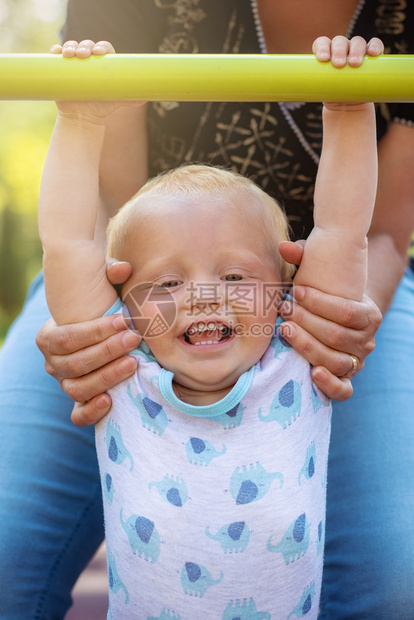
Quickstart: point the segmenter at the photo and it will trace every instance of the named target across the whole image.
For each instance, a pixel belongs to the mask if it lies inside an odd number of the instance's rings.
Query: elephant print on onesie
[[[291,347],[290,343],[284,338],[282,333],[279,328],[276,332],[275,338],[272,339],[270,346],[273,348],[275,357],[276,359],[281,360],[281,355],[288,352]]]
[[[297,419],[301,412],[302,402],[301,385],[295,380],[289,379],[276,394],[271,404],[269,412],[267,416],[263,415],[260,408],[258,413],[260,421],[269,422],[276,421],[284,428],[285,428]]]
[[[112,477],[109,473],[105,473],[102,477],[102,481],[101,481],[103,493],[103,495],[107,502],[111,505],[112,505],[114,494],[113,478]]]
[[[221,620],[271,620],[271,614],[267,612],[258,611],[253,597],[248,600],[247,599],[231,601],[226,607]]]
[[[305,555],[309,547],[310,533],[310,526],[305,513],[302,513],[291,525],[284,535],[280,543],[276,545],[271,544],[272,536],[269,539],[267,546],[268,551],[282,554],[286,565]]]
[[[150,491],[154,486],[158,491],[160,495],[165,501],[174,506],[181,508],[188,500],[188,491],[186,483],[181,479],[167,474],[160,482],[151,482],[148,486]]]
[[[290,620],[291,617],[295,616],[298,618],[302,618],[306,616],[314,607],[315,599],[315,584],[312,582],[304,591],[299,602],[289,615],[287,619]]]
[[[119,591],[123,591],[125,595],[125,604],[129,604],[129,593],[125,585],[119,576],[114,556],[108,549],[107,553],[108,571],[109,587],[112,593],[116,594]]]
[[[325,407],[329,404],[329,400],[327,396],[322,392],[316,388],[316,387],[313,383],[312,386],[312,402],[314,413],[315,413],[323,407]]]
[[[317,553],[318,557],[323,551],[324,543],[324,525],[323,521],[320,521],[318,525],[317,544]]]
[[[131,454],[125,446],[122,436],[120,426],[110,417],[107,427],[106,439],[108,458],[114,463],[119,465],[127,458],[130,462],[130,471],[132,471],[134,467],[134,460]]]
[[[302,475],[306,480],[310,480],[315,474],[316,462],[316,453],[315,442],[312,442],[307,449],[306,457],[305,462],[299,474],[298,482],[300,486]]]
[[[184,592],[189,595],[202,598],[205,594],[208,588],[217,585],[222,581],[224,576],[222,571],[220,571],[219,577],[215,580],[207,568],[193,562],[186,562],[181,571],[181,584]]]
[[[220,416],[216,416],[215,420],[220,422],[220,423],[224,429],[229,429],[234,428],[240,425],[242,421],[243,415],[243,409],[244,411],[243,405],[240,403],[228,411]]]
[[[164,608],[159,616],[156,617],[152,616],[147,618],[146,620],[182,620],[182,616],[178,614],[172,610],[171,610]]]
[[[278,472],[272,473],[268,473],[260,463],[256,463],[248,466],[237,467],[232,474],[230,482],[230,490],[232,496],[238,505],[247,504],[257,501],[263,498],[269,490],[272,483],[275,479],[280,481],[280,488],[282,488],[284,480],[283,474]]]
[[[168,424],[167,416],[162,406],[142,393],[138,393],[136,397],[132,395],[130,384],[128,384],[127,389],[128,396],[133,404],[137,407],[140,414],[143,427],[159,435],[163,434]]]
[[[160,553],[160,537],[153,521],[143,516],[132,514],[125,522],[123,519],[123,511],[121,507],[120,516],[120,522],[127,536],[133,553],[138,552],[139,557],[143,557],[147,561],[154,563],[157,561]]]
[[[238,521],[229,524],[223,525],[215,534],[211,534],[209,526],[206,527],[205,533],[207,537],[218,542],[221,546],[224,553],[242,553],[247,547],[250,537],[250,531],[247,525],[244,521]]]
[[[218,450],[209,442],[199,438],[191,437],[186,444],[186,453],[189,462],[197,465],[208,466],[214,458],[222,456],[226,453],[226,447],[224,444],[220,450]]]

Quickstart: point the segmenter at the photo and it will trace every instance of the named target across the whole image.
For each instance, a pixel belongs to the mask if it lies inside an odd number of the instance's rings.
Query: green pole
[[[367,58],[361,67],[337,69],[329,63],[318,62],[313,55],[255,55],[147,54],[143,55],[123,54],[96,56],[83,60],[75,58],[68,59],[52,54],[0,54],[0,100],[130,100],[185,101],[369,101],[383,102],[414,101],[414,55],[387,55]]]

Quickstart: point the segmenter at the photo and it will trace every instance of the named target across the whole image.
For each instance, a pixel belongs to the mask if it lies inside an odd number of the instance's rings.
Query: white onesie
[[[172,389],[172,373],[161,368],[145,344],[133,352],[139,362],[136,374],[110,391],[113,402],[111,413],[96,426],[96,442],[103,489],[109,581],[109,617],[113,620],[286,620],[292,618],[317,619],[322,575],[326,493],[326,478],[331,410],[329,401],[312,384],[309,364],[291,348],[277,331],[262,359],[240,378],[229,394],[219,402],[205,407],[192,406],[179,400]]]

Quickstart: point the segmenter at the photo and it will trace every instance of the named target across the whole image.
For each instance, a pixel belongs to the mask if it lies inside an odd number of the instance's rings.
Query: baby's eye
[[[170,279],[172,280],[167,280],[160,282],[160,284],[159,285],[164,288],[173,288],[179,286],[182,282],[178,280]]]
[[[243,278],[244,277],[239,274],[226,274],[223,279],[226,281],[228,281],[233,282],[242,280]]]

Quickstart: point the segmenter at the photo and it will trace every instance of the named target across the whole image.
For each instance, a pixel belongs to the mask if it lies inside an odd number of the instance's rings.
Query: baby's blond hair
[[[251,180],[237,173],[222,168],[199,164],[187,164],[161,174],[147,182],[119,211],[110,221],[108,229],[108,255],[121,260],[128,260],[125,252],[133,238],[139,218],[151,213],[155,199],[178,200],[189,198],[217,197],[217,210],[223,203],[223,197],[229,198],[241,217],[256,212],[266,232],[268,248],[274,257],[279,268],[281,280],[285,281],[291,278],[295,268],[283,260],[278,251],[279,242],[289,239],[288,232],[289,226],[285,213],[278,203]]]

